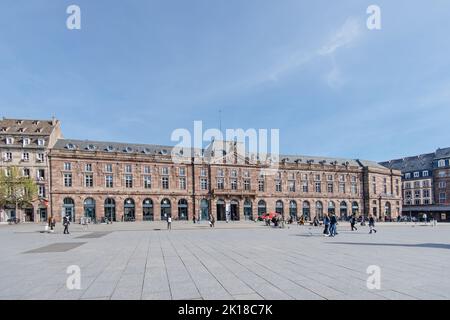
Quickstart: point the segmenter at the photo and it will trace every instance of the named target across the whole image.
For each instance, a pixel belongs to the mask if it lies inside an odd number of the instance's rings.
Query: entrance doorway
[[[218,200],[216,205],[217,215],[217,220],[220,221],[226,221],[225,203],[223,200]]]
[[[171,203],[169,199],[166,198],[161,201],[161,220],[167,220],[169,216],[170,217],[172,216],[171,213]]]
[[[238,221],[240,220],[239,211],[239,202],[236,200],[232,200],[230,206],[230,215],[231,221]]]

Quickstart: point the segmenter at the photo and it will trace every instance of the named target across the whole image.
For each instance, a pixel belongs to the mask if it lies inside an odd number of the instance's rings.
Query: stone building
[[[37,222],[46,220],[49,192],[50,188],[49,181],[49,169],[47,157],[48,151],[55,143],[57,139],[62,138],[60,126],[60,122],[56,119],[48,120],[34,120],[12,119],[1,118],[0,123],[0,152],[1,156],[0,165],[0,170],[4,170],[9,167],[14,166],[19,167],[23,175],[31,177],[38,185],[38,193],[39,197],[30,205],[15,212],[15,207],[0,208],[0,222],[4,222],[11,218],[17,218],[21,221]]]
[[[428,219],[432,217],[439,221],[446,221],[450,220],[450,147],[443,149],[437,149],[436,152],[382,162],[382,165],[402,172],[403,205],[403,215],[413,217],[419,220],[423,219],[424,214],[427,214]]]
[[[200,150],[178,150],[173,147],[164,146],[59,139],[49,154],[51,173],[51,194],[50,205],[53,216],[59,221],[63,215],[68,215],[77,222],[84,216],[100,220],[103,216],[116,221],[139,221],[164,220],[169,215],[178,220],[192,219],[194,214],[199,220],[207,220],[210,213],[218,220],[253,220],[268,212],[279,212],[287,218],[305,216],[308,220],[316,216],[322,218],[325,213],[334,213],[343,220],[352,214],[363,215],[373,214],[381,220],[395,218],[401,213],[401,171],[392,170],[370,161],[301,156],[281,156],[276,158],[276,169],[264,159],[240,153],[236,142],[214,142],[207,148]],[[226,144],[226,148],[218,147],[221,143]]]

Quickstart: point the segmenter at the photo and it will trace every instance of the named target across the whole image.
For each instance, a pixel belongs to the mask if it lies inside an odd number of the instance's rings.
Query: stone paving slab
[[[174,299],[261,300],[371,299],[450,299],[450,280],[446,277],[450,264],[450,225],[442,224],[436,227],[407,224],[378,224],[378,234],[368,235],[368,227],[358,227],[358,231],[352,233],[348,225],[340,224],[338,228],[339,235],[334,238],[323,237],[321,228],[306,226],[290,226],[284,229],[274,229],[255,222],[217,223],[217,228],[180,222],[174,223],[172,231],[164,230],[164,223],[115,223],[111,225],[92,225],[86,230],[72,224],[71,234],[63,235],[59,225],[53,234],[40,233],[41,225],[23,224],[0,227],[0,299],[158,299],[167,300]],[[73,265],[79,266],[81,271],[81,290],[69,290],[66,286],[67,268]],[[368,277],[367,268],[372,265],[379,266],[381,271],[381,290],[368,290],[366,283]]]

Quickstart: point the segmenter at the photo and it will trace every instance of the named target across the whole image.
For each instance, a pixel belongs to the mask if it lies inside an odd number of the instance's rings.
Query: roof
[[[27,135],[50,135],[58,123],[59,121],[55,119],[47,120],[25,119],[8,119],[3,117],[0,121],[0,134],[5,135],[18,135],[18,134],[26,136]]]
[[[429,153],[427,154],[422,154],[417,156],[407,157],[406,158],[393,160],[382,162],[380,164],[391,169],[395,169],[404,172],[410,172],[428,170],[433,170],[433,161],[435,158],[435,153]]]
[[[444,149],[439,148],[438,150],[437,148],[435,155],[435,159],[450,158],[450,148],[442,148]]]
[[[58,139],[53,148],[53,149],[66,150],[76,150],[93,151],[114,152],[135,153],[139,153],[151,155],[159,154],[162,155],[170,154],[174,147],[170,146],[157,145],[151,144],[137,144],[131,143],[113,142],[97,141],[85,140],[63,139]]]

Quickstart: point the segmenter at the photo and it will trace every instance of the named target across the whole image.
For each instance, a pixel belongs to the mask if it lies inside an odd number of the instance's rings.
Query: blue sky
[[[223,128],[279,128],[281,153],[383,160],[434,151],[437,147],[450,147],[450,2],[445,0],[413,1],[344,0],[340,1],[262,0],[132,0],[128,1],[100,0],[2,0],[0,4],[0,116],[24,118],[49,118],[53,115],[62,121],[64,135],[69,138],[147,143],[169,144],[172,131],[178,128],[193,129],[193,120],[203,120],[205,128],[218,128],[221,108]],[[74,3],[81,7],[83,29],[74,31],[66,29],[66,7]],[[381,6],[382,30],[369,31],[366,27],[366,9],[371,3]]]

